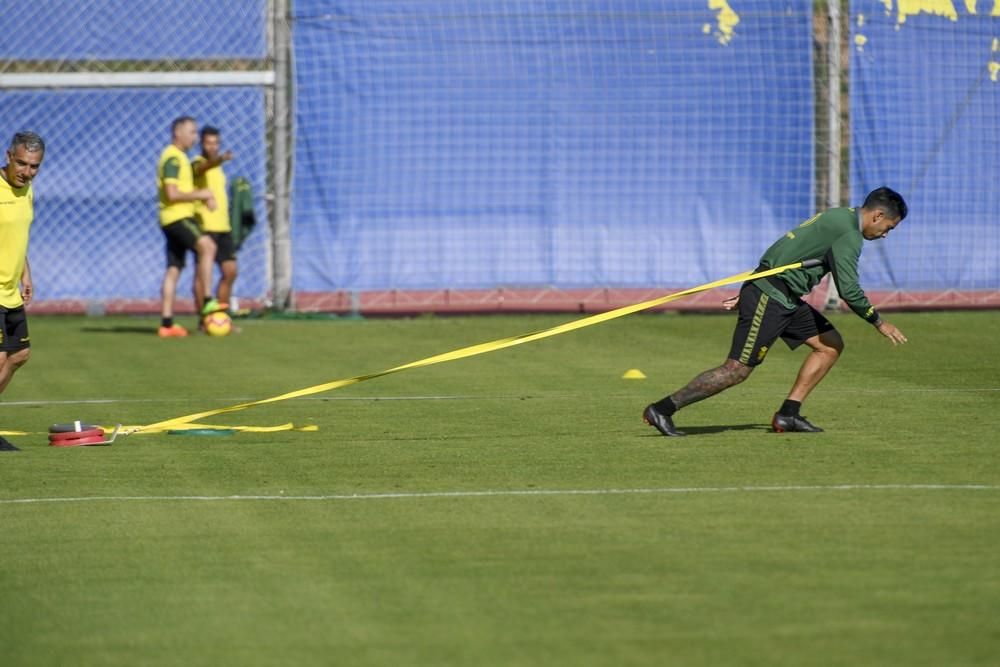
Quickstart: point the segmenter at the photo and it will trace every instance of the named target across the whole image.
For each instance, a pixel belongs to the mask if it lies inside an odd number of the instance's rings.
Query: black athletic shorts
[[[0,306],[0,351],[10,353],[29,348],[30,344],[26,313],[24,307],[8,308]]]
[[[780,337],[792,350],[810,338],[836,328],[820,313],[800,299],[795,310],[789,310],[751,283],[745,283],[741,289],[738,307],[739,317],[734,333],[729,358],[751,367],[761,364],[776,338]]]
[[[161,227],[166,239],[166,254],[167,266],[183,269],[185,265],[185,255],[187,250],[194,250],[198,240],[202,234],[194,218],[185,218]]]
[[[220,263],[236,259],[236,251],[235,246],[231,232],[206,232],[215,242],[217,246],[215,259],[216,263]]]

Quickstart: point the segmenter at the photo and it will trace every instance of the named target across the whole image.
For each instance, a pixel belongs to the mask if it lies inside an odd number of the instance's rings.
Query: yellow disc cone
[[[622,379],[646,379],[646,375],[642,371],[638,369],[629,369],[623,374]]]

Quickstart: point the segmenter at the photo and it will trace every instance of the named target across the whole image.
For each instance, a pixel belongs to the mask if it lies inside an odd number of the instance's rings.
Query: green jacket
[[[859,285],[858,278],[858,264],[864,240],[860,227],[860,219],[855,208],[833,208],[820,213],[787,233],[766,250],[760,261],[761,265],[772,268],[811,259],[822,260],[821,266],[790,270],[776,276],[757,280],[753,283],[788,309],[794,309],[799,299],[813,289],[827,273],[832,273],[840,296],[858,316],[872,323],[879,321],[878,314]]]
[[[250,183],[244,177],[237,177],[231,180],[229,196],[230,214],[230,221],[232,232],[232,236],[236,249],[239,249],[256,224],[253,193]]]

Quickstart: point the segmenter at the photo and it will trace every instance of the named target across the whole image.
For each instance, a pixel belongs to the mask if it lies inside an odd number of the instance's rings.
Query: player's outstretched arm
[[[201,158],[192,163],[192,171],[194,176],[198,177],[204,174],[208,170],[219,166],[225,162],[232,160],[234,156],[232,150],[228,150],[221,154],[211,158]]]
[[[908,339],[906,337],[896,326],[882,319],[876,326],[878,331],[895,345],[906,343]]]

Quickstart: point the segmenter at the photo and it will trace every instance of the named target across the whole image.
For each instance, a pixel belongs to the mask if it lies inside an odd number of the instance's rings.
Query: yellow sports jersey
[[[203,232],[231,232],[228,206],[227,181],[225,173],[221,165],[206,170],[203,174],[194,178],[195,189],[207,188],[213,193],[217,206],[214,211],[209,211],[203,202],[196,202],[195,211]],[[207,160],[203,155],[197,155],[192,162],[192,166]]]
[[[20,283],[25,264],[29,238],[29,231],[33,218],[33,191],[30,183],[22,188],[14,188],[4,177],[0,176],[0,306],[15,308],[23,305],[20,289]]]
[[[157,171],[157,180],[159,200],[159,218],[161,226],[165,226],[173,222],[186,218],[193,218],[195,214],[195,207],[194,202],[186,202],[168,203],[166,197],[166,184],[175,183],[181,192],[192,192],[194,188],[191,164],[186,154],[174,145],[170,143],[162,152],[159,161]]]

